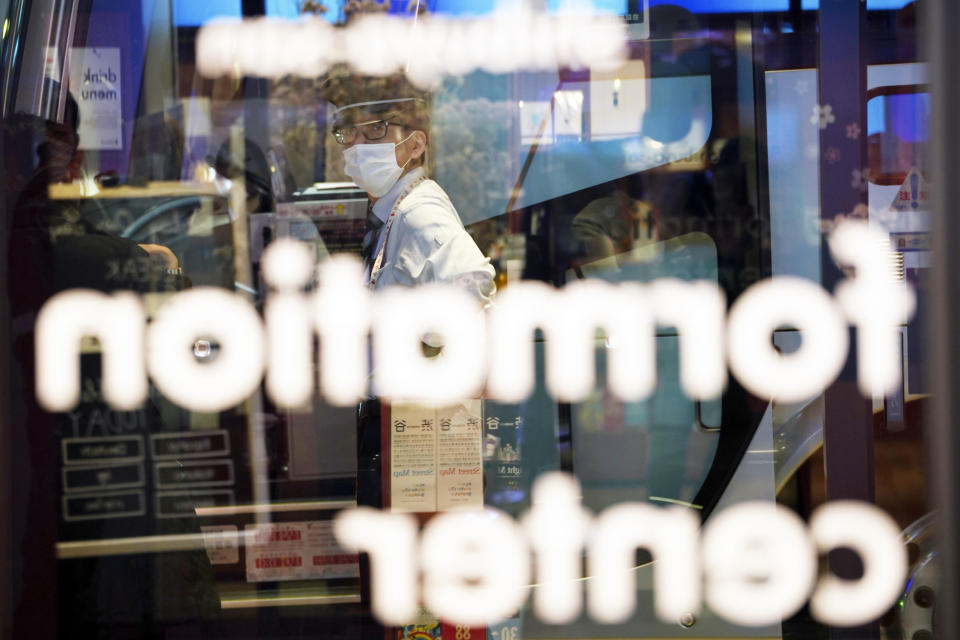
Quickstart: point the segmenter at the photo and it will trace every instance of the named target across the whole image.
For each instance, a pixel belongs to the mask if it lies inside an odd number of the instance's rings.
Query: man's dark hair
[[[269,165],[263,152],[257,144],[249,139],[244,139],[244,156],[242,168],[234,165],[229,141],[225,142],[220,148],[213,162],[214,169],[220,174],[230,179],[234,179],[242,175],[248,199],[256,197],[260,200],[255,212],[267,212],[273,210],[273,193]]]

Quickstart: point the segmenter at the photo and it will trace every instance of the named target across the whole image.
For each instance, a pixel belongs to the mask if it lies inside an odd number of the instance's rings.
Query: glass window
[[[303,637],[478,638],[853,637],[932,638],[940,566],[923,429],[930,405],[932,218],[932,86],[915,2],[820,3],[796,0],[627,1],[490,3],[446,0],[318,2],[3,1],[1,88],[8,341],[4,348],[6,518],[14,637]]]

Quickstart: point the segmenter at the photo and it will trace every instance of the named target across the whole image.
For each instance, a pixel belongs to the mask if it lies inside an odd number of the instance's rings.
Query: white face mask
[[[362,189],[372,196],[378,198],[386,194],[399,178],[404,169],[396,163],[395,147],[412,137],[412,134],[398,143],[389,143],[356,144],[344,151],[344,172]]]

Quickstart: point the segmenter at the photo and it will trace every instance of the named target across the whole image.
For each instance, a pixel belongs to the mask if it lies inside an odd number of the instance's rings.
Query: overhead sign
[[[230,490],[198,490],[194,489],[182,491],[158,491],[155,496],[155,513],[157,518],[167,519],[172,518],[196,517],[196,509],[214,507],[229,506],[234,504],[234,492]]]
[[[87,150],[122,149],[121,68],[119,47],[106,48],[72,48],[70,62],[70,91],[79,104],[79,148]]]
[[[213,486],[228,486],[234,484],[233,462],[229,460],[214,460],[210,461],[183,461],[163,462],[155,464],[155,478],[156,486],[166,488]]]
[[[63,468],[62,473],[64,490],[68,492],[79,491],[89,491],[137,487],[144,486],[144,471],[142,463],[130,463],[129,464],[102,466],[79,466]]]
[[[216,430],[197,433],[185,432],[179,432],[152,434],[150,440],[153,458],[157,460],[176,460],[230,454],[229,435],[226,430]]]
[[[128,462],[138,462],[144,458],[143,439],[141,435],[133,436],[110,436],[90,438],[66,438],[62,440],[62,455],[64,464],[87,464],[101,462],[117,463]]]
[[[66,522],[88,520],[98,520],[133,517],[146,515],[144,490],[113,492],[84,495],[63,495],[63,517]]]

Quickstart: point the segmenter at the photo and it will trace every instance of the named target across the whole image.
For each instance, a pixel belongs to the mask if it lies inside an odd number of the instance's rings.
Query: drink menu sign
[[[115,47],[97,48],[73,48],[71,52],[70,81],[71,92],[77,101],[80,113],[79,124],[79,148],[91,150],[114,150],[122,148],[122,120],[121,100],[122,82],[120,49]]]

